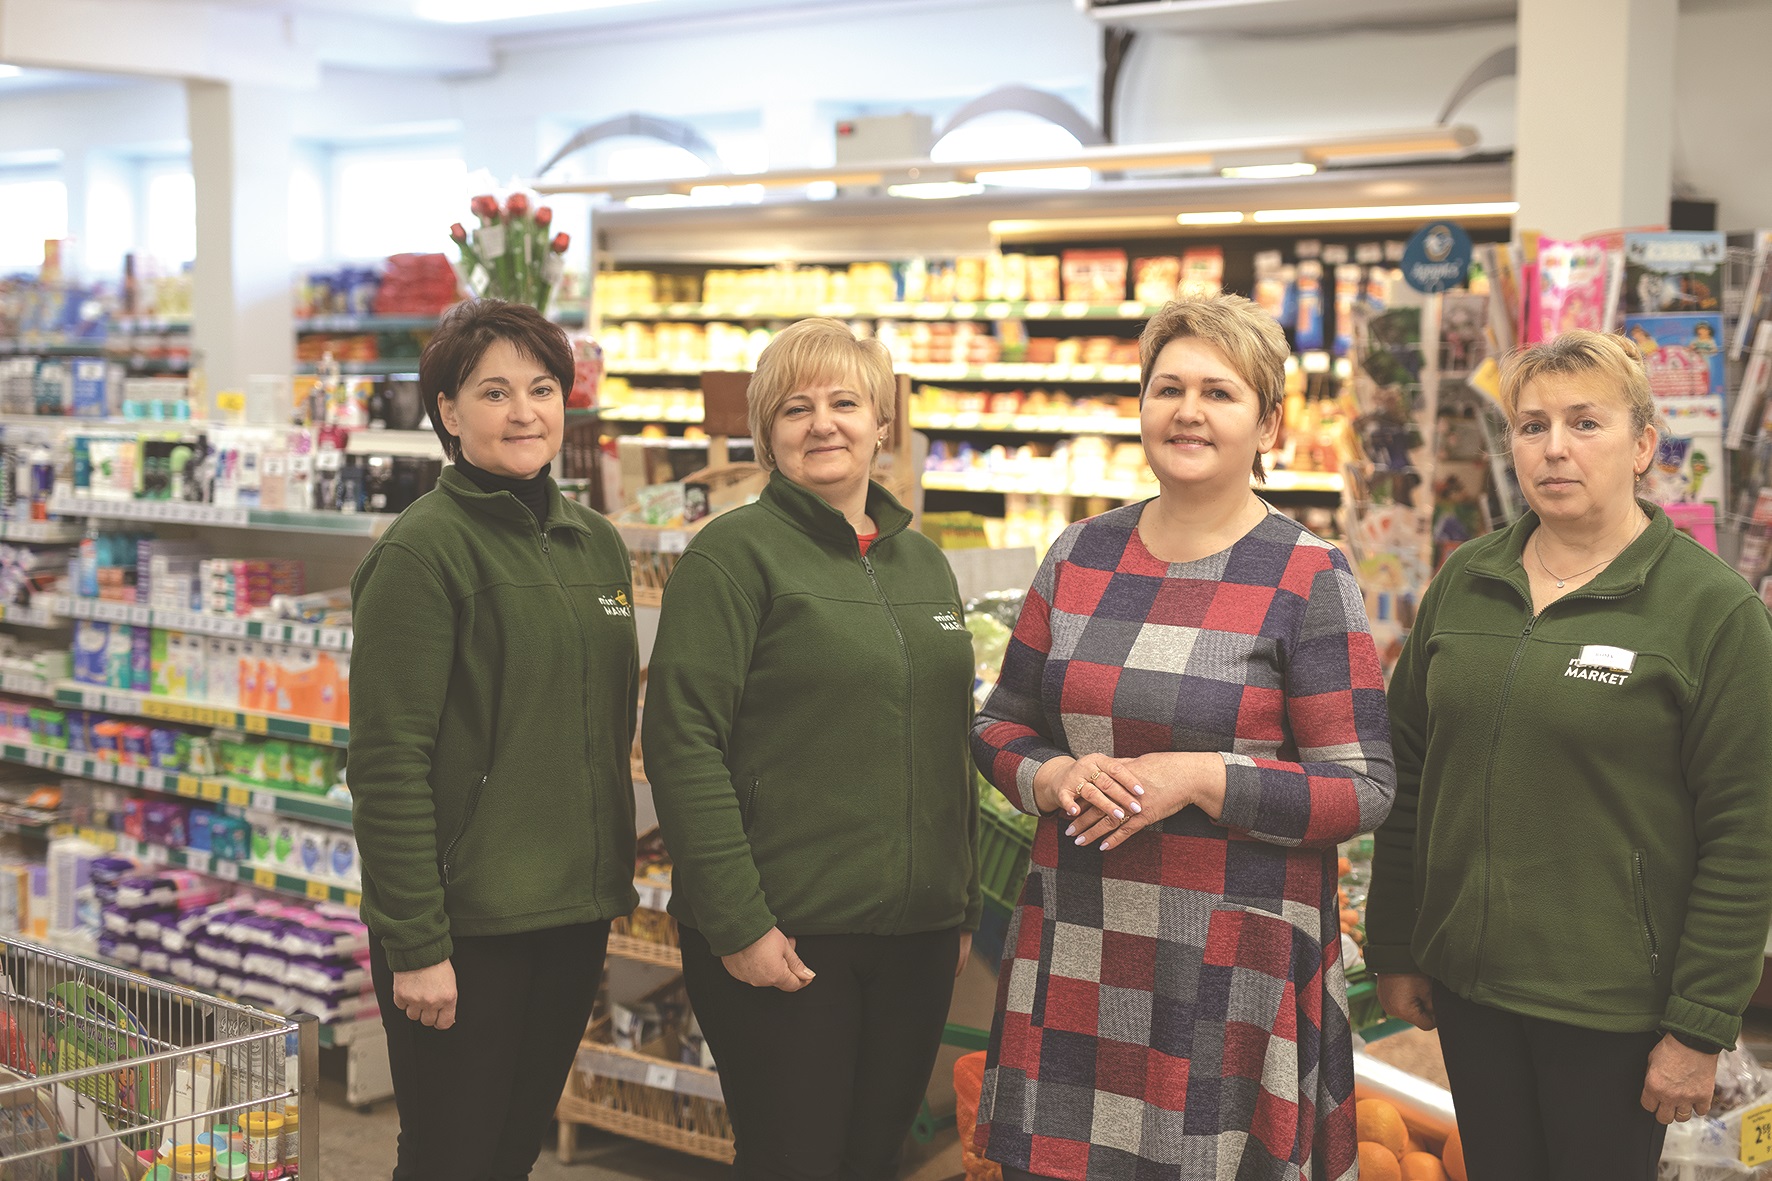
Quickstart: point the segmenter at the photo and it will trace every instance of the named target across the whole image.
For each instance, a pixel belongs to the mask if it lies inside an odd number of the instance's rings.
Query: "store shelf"
[[[103,338],[71,341],[65,340],[47,341],[23,339],[0,340],[0,355],[79,357],[84,356],[101,356],[107,351]]]
[[[832,304],[798,308],[772,308],[754,304],[722,305],[699,303],[654,304],[611,307],[600,312],[604,321],[634,320],[691,321],[726,320],[777,320],[821,316],[845,319],[909,319],[939,321],[1027,319],[1032,320],[1090,320],[1123,321],[1143,320],[1157,313],[1164,305],[1130,301],[1114,304],[1091,304],[1078,302],[979,301],[900,303],[874,305]]]
[[[609,407],[602,409],[601,418],[607,422],[667,423],[698,424],[703,423],[703,413],[699,410],[678,411],[666,414],[660,413],[652,413],[642,407]]]
[[[418,357],[387,360],[361,361],[342,361],[337,363],[341,376],[417,376],[419,364]],[[292,373],[299,375],[315,375],[318,371],[319,365],[315,362],[297,362],[292,367]]]
[[[353,641],[353,630],[348,627],[327,627],[279,621],[262,621],[210,613],[155,609],[131,603],[57,595],[53,610],[59,615],[74,619],[89,619],[223,637],[251,639],[349,652]]]
[[[402,331],[421,331],[435,329],[439,322],[439,316],[383,315],[369,314],[359,315],[342,314],[313,316],[296,320],[296,334],[389,332]]]
[[[151,865],[167,865],[227,880],[240,882],[266,890],[321,901],[330,901],[353,907],[361,905],[361,892],[321,879],[218,857],[200,850],[177,848],[137,840],[123,834],[81,826],[58,825],[51,828],[52,836],[77,836],[103,849],[139,859]]]
[[[131,501],[60,496],[51,499],[49,510],[56,515],[201,526],[277,530],[375,538],[396,516],[391,514],[271,510],[163,500]]]
[[[1026,434],[1045,433],[1068,435],[1101,434],[1134,437],[1140,435],[1140,420],[1135,417],[1112,417],[1108,416],[1061,418],[1045,415],[945,414],[914,415],[911,420],[912,428],[925,430],[994,432]]]
[[[31,743],[0,743],[0,761],[58,772],[66,775],[226,806],[232,811],[269,813],[346,828],[352,827],[351,805],[319,796],[277,790],[220,778],[194,776],[173,770],[120,764],[82,753],[56,750]]]
[[[681,1095],[697,1097],[723,1103],[724,1099],[717,1071],[694,1065],[672,1062],[607,1044],[585,1041],[580,1043],[576,1066],[584,1074],[641,1085]]]
[[[51,700],[55,699],[55,683],[43,678],[14,672],[0,672],[0,691],[17,695]]]
[[[922,486],[927,491],[942,491],[1001,494],[1064,495],[1124,500],[1142,499],[1158,494],[1159,486],[1155,483],[1103,482],[1056,482],[1047,476],[1019,476],[1007,473],[927,471],[923,473]],[[1259,492],[1278,494],[1291,493],[1328,495],[1341,493],[1343,480],[1339,473],[1299,472],[1269,472],[1266,484],[1252,484]]]
[[[65,626],[65,621],[47,607],[35,605],[0,604],[0,622],[17,626],[47,629],[53,629]]]
[[[186,701],[130,691],[66,681],[55,684],[54,699],[58,705],[107,713],[150,718],[162,721],[244,731],[253,735],[292,739],[343,748],[349,744],[347,726],[259,711],[246,711],[204,702]]]
[[[975,366],[963,364],[895,364],[895,371],[916,380],[962,382],[1013,383],[1040,382],[1045,383],[1136,384],[1141,376],[1138,365],[1070,365],[999,362]],[[720,370],[721,366],[710,364],[693,366],[646,360],[620,360],[611,362],[607,372],[615,375],[699,377],[704,371]]]
[[[353,430],[348,437],[345,449],[346,454],[365,455],[387,455],[441,460],[443,456],[440,442],[435,433],[429,430],[407,431],[369,428]]]
[[[612,934],[609,938],[607,953],[618,958],[665,968],[680,972],[682,968],[682,957],[680,949],[629,936]]]
[[[0,541],[42,544],[59,544],[76,543],[81,540],[84,532],[77,522],[45,521],[9,521],[0,523]]]

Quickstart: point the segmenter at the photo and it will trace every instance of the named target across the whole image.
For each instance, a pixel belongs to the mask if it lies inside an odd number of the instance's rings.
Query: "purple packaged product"
[[[131,724],[124,727],[122,733],[121,758],[124,763],[133,766],[147,766],[150,762],[150,730],[144,726]]]
[[[132,933],[134,929],[134,917],[132,912],[108,908],[101,913],[101,929],[112,936],[119,936]]]
[[[220,972],[216,980],[216,990],[224,995],[238,997],[242,995],[245,989],[245,980],[242,976],[226,972]]]
[[[120,761],[119,732],[117,726],[105,726],[101,723],[96,723],[89,726],[89,735],[90,753],[100,758],[114,763]]]
[[[139,969],[143,972],[164,974],[168,972],[171,962],[170,954],[162,948],[152,948],[144,947],[141,952],[139,960]]]
[[[145,839],[150,842],[176,848],[183,848],[188,844],[189,810],[184,804],[167,801],[156,801],[148,804],[144,811]]]
[[[76,680],[87,683],[102,685],[107,683],[107,655],[110,637],[110,624],[102,621],[78,620],[76,624],[74,652],[74,675]]]
[[[206,853],[211,852],[212,826],[217,814],[204,809],[195,809],[189,817],[188,832],[189,848]]]
[[[91,750],[91,734],[92,716],[85,711],[75,710],[66,712],[66,721],[68,740],[68,748],[70,752],[86,753]]]
[[[119,941],[117,937],[108,934],[100,936],[97,942],[97,951],[100,958],[113,960],[121,958],[116,954]]]
[[[174,955],[171,960],[169,970],[171,976],[182,983],[189,984],[194,983],[194,971],[195,963],[188,955]]]
[[[131,683],[129,687],[138,692],[149,692],[152,688],[152,629],[147,627],[135,627],[132,634],[131,665]]]
[[[214,990],[219,979],[219,972],[214,966],[203,962],[192,960],[191,982],[198,988],[207,991]]]
[[[360,994],[368,982],[368,973],[357,962],[339,963],[299,957],[288,962],[285,975],[287,985],[317,998],[332,999]]]
[[[159,769],[180,770],[177,754],[177,731],[156,727],[149,731],[149,757],[152,766]]]

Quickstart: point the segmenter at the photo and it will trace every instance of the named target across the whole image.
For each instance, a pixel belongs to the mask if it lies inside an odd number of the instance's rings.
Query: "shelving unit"
[[[348,729],[345,725],[266,712],[242,710],[210,703],[161,697],[150,694],[91,685],[76,681],[63,681],[54,686],[54,700],[58,705],[128,716],[244,731],[251,735],[289,739],[342,748],[348,746]]]
[[[106,851],[137,858],[150,865],[163,865],[189,870],[226,881],[236,881],[262,889],[315,901],[329,901],[355,907],[361,903],[361,893],[320,878],[294,874],[279,869],[255,865],[249,861],[235,861],[198,850],[177,848],[139,840],[120,833],[83,826],[62,824],[51,827],[52,837],[76,836]]]
[[[286,643],[338,651],[350,651],[353,639],[352,629],[347,627],[322,627],[291,622],[263,621],[203,612],[173,611],[108,600],[64,596],[54,598],[53,614],[45,612],[48,618],[89,619],[208,635]]]
[[[308,512],[236,507],[163,500],[115,500],[87,497],[57,496],[50,499],[49,510],[54,515],[167,524],[300,532],[375,538],[395,519],[395,514],[335,512]]]
[[[842,319],[906,319],[932,321],[998,320],[1007,319],[1085,321],[1145,319],[1164,305],[1129,301],[1116,304],[1093,304],[1075,302],[978,301],[901,303],[872,305],[829,304],[808,308],[770,308],[753,305],[726,306],[688,303],[612,306],[600,312],[604,321],[657,321],[786,320],[812,316],[824,316]]]

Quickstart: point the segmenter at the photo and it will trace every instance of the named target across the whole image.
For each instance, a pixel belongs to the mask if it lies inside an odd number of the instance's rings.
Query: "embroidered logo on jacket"
[[[942,630],[957,631],[966,631],[965,625],[958,613],[950,611],[933,614],[932,619]]]
[[[1571,659],[1564,673],[1565,677],[1588,680],[1613,685],[1623,684],[1635,666],[1636,652],[1605,645],[1585,645],[1579,656]]]
[[[598,601],[608,616],[631,617],[631,608],[625,591],[617,591],[614,596],[598,595]]]

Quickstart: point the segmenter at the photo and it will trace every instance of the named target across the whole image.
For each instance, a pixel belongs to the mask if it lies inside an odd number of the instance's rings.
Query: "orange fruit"
[[[1448,1175],[1452,1181],[1468,1181],[1462,1149],[1462,1144],[1459,1131],[1455,1125],[1444,1147],[1442,1154],[1442,1160]]]
[[[1401,1160],[1401,1181],[1447,1181],[1448,1174],[1440,1159],[1432,1154],[1421,1151],[1406,1152]]]
[[[1384,1099],[1358,1099],[1356,1107],[1357,1139],[1362,1142],[1373,1142],[1381,1145],[1389,1151],[1393,1157],[1400,1158],[1406,1149],[1407,1131],[1397,1108]]]
[[[1357,1144],[1359,1175],[1363,1181],[1402,1181],[1401,1166],[1395,1154],[1382,1144],[1366,1141]]]
[[[1338,858],[1338,876],[1345,876],[1351,872],[1351,862],[1348,857],[1343,856]]]

